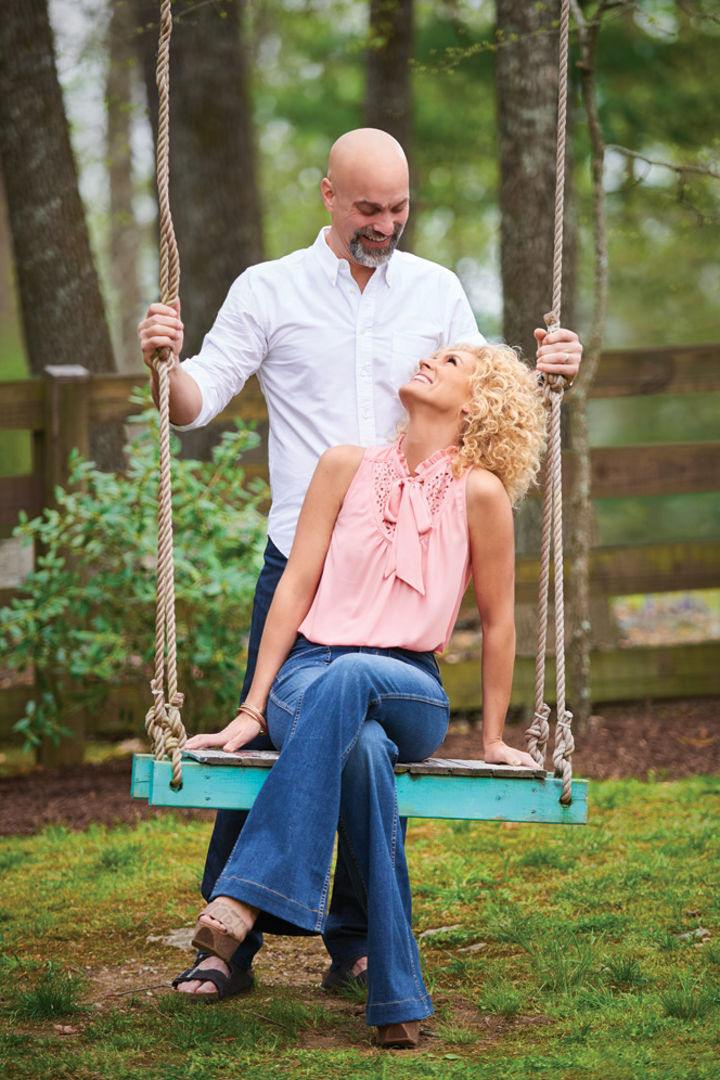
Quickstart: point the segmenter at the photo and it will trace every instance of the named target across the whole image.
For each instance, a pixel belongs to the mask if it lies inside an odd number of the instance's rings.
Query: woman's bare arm
[[[510,700],[515,654],[514,595],[514,534],[512,512],[509,499],[499,479],[484,469],[473,469],[467,481],[467,503],[474,587],[482,629],[483,755],[488,763],[536,765],[530,755],[507,745],[502,738],[505,719]]]
[[[362,447],[342,446],[326,451],[320,459],[305,497],[288,563],[276,589],[263,631],[254,677],[245,702],[264,713],[271,685],[296,639],[298,628],[311,606],[322,572],[334,525],[346,493],[361,461],[364,451]],[[210,746],[221,746],[228,751],[235,750],[257,735],[261,726],[246,714],[241,714],[219,733],[194,736],[187,744],[188,750]]]

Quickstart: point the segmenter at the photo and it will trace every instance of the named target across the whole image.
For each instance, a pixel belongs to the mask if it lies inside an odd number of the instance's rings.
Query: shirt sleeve
[[[182,367],[195,381],[201,390],[202,404],[199,414],[192,423],[184,426],[175,426],[178,431],[191,430],[206,425],[223,410],[233,397],[240,393],[249,377],[257,372],[268,351],[266,330],[263,324],[262,312],[252,283],[252,273],[248,269],[232,285],[212,327],[205,337],[200,352],[182,362]]]
[[[450,274],[452,285],[449,291],[448,319],[447,332],[447,344],[461,344],[478,345],[485,344],[486,340],[478,329],[475,317],[466,294],[459,280],[455,274]]]

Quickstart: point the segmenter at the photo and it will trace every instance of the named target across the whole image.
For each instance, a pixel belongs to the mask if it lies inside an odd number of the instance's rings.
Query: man
[[[332,147],[320,192],[331,221],[310,247],[246,270],[233,284],[199,355],[179,364],[183,338],[179,311],[154,303],[139,328],[143,356],[149,366],[154,350],[168,345],[175,356],[170,374],[170,419],[183,430],[209,423],[241,389],[249,376],[257,372],[269,414],[269,466],[272,495],[265,563],[257,585],[242,698],[249,687],[267,610],[290,549],[299,510],[317,460],[325,449],[342,443],[377,444],[393,436],[402,411],[395,390],[410,377],[420,359],[446,343],[482,343],[471,308],[457,278],[446,268],[395,249],[409,215],[409,176],[405,154],[395,139],[378,129],[360,129],[343,134]],[[331,990],[345,982],[362,981],[365,968],[365,916],[354,898],[341,845],[324,940],[333,961],[322,985]],[[250,963],[262,940],[254,933],[239,948],[229,969],[216,957],[207,958],[183,975],[180,991],[234,994],[251,986]],[[561,328],[550,335],[538,329],[538,369],[575,377],[582,350],[576,334]],[[245,812],[219,811],[209,850],[202,893],[207,896],[237,838]],[[203,971],[213,971],[214,979],[201,982]]]

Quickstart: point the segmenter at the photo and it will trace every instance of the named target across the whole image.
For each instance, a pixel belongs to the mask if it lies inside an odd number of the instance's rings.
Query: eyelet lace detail
[[[453,480],[450,461],[446,456],[429,474],[413,477],[412,482],[421,486],[434,524],[437,517],[441,510]],[[373,463],[373,483],[376,511],[383,533],[391,541],[395,533],[396,523],[385,518],[385,511],[392,486],[400,478],[397,469],[392,461],[383,460]]]

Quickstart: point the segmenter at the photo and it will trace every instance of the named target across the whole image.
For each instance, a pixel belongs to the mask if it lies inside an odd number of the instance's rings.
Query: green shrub
[[[14,534],[36,545],[36,566],[19,595],[0,612],[0,634],[10,666],[18,672],[34,667],[36,691],[15,729],[33,746],[46,736],[57,739],[75,709],[102,707],[112,685],[152,677],[157,549],[157,415],[152,407],[131,420],[136,433],[126,448],[126,472],[119,474],[101,472],[89,461],[73,455],[69,488],[56,490],[56,506],[30,522],[23,516]],[[209,462],[177,459],[177,440],[173,440],[173,511],[179,689],[187,695],[184,716],[192,716],[193,729],[198,727],[192,704],[200,699],[212,708],[207,727],[215,726],[218,713],[237,700],[254,587],[262,561],[265,529],[259,506],[268,497],[267,484],[258,480],[248,482],[240,463],[241,455],[259,441],[256,433],[238,424],[234,431],[224,433]],[[140,396],[137,403],[148,404],[148,396]]]

